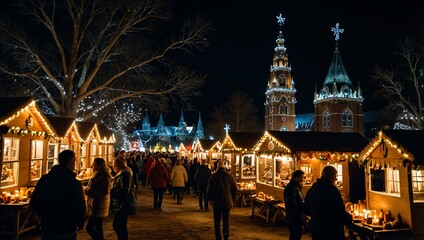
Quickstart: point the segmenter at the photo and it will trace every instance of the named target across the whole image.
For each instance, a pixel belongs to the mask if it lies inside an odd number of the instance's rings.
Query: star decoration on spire
[[[339,28],[339,23],[336,23],[335,27],[333,27],[332,26],[331,31],[334,33],[336,42],[338,42],[338,41],[340,38],[340,33],[343,33],[344,31],[344,29]]]
[[[283,18],[281,13],[280,12],[279,16],[276,16],[278,24],[280,25],[281,28],[284,23],[285,19],[286,18]]]

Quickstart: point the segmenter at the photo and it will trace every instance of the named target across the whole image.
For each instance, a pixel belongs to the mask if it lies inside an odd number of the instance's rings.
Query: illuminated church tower
[[[266,97],[265,104],[265,130],[284,131],[295,131],[295,108],[296,100],[295,95],[296,91],[293,79],[291,75],[291,68],[288,62],[288,56],[286,53],[286,48],[283,46],[285,41],[281,29],[285,19],[280,14],[277,18],[280,26],[279,34],[276,41],[277,45],[275,48],[275,52],[270,70],[270,75],[266,92],[265,93]]]
[[[338,47],[339,34],[345,30],[339,28],[338,22],[335,27],[331,29],[334,32],[336,43],[332,61],[322,88],[319,92],[315,91],[314,98],[314,131],[341,132],[357,132],[364,134],[363,112],[362,107],[363,98],[360,86],[355,90],[353,85],[343,65]]]

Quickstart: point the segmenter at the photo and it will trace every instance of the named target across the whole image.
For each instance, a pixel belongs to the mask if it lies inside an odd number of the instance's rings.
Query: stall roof
[[[185,149],[183,150],[190,151],[191,151],[193,147],[193,142],[188,140],[184,140],[186,141],[181,141],[180,144],[180,148],[182,147]]]
[[[267,133],[285,145],[293,152],[319,151],[340,152],[360,152],[369,142],[364,136],[358,133],[351,133],[329,132],[306,132],[272,131],[268,131]]]
[[[18,117],[23,108],[29,107],[31,112],[35,113],[34,117],[39,121],[43,128],[47,130],[48,134],[55,134],[55,133],[51,126],[48,122],[47,117],[43,113],[33,98],[29,97],[0,97],[0,125],[6,124],[16,117]]]
[[[263,135],[263,132],[232,132],[228,133],[228,135],[233,142],[236,147],[239,148],[243,148],[250,149],[254,147],[259,140]]]
[[[93,129],[95,127],[95,123],[93,122],[76,122],[76,126],[77,126],[80,137],[84,140],[87,140],[90,135],[90,133]]]
[[[419,164],[423,165],[424,163],[424,149],[423,145],[424,141],[424,131],[410,130],[386,130],[382,132],[388,137],[397,142],[402,146],[408,150],[413,154],[417,164]]]
[[[377,135],[361,153],[360,158],[362,158],[366,151],[373,147],[373,141],[379,141],[379,137],[390,140],[390,142],[397,144],[399,148],[404,149],[412,154],[413,154],[415,165],[424,165],[424,149],[423,145],[424,139],[424,131],[420,130],[382,130]]]
[[[0,122],[4,121],[7,118],[15,113],[19,110],[30,104],[33,100],[31,97],[0,97],[0,105],[1,103],[0,112]]]
[[[47,117],[48,120],[53,127],[59,137],[65,137],[66,134],[71,127],[73,123],[75,120],[75,118],[71,118],[53,117]]]
[[[199,139],[199,142],[203,149],[204,150],[209,150],[214,146],[217,141],[208,139]]]
[[[97,128],[99,132],[99,134],[101,138],[106,137],[108,138],[112,136],[113,135],[113,131],[109,130],[104,124],[100,124],[96,126],[98,127]]]

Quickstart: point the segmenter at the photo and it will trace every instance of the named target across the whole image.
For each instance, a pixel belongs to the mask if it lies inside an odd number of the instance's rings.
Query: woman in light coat
[[[182,165],[180,160],[177,160],[174,167],[173,168],[170,175],[170,179],[172,182],[173,191],[176,193],[177,197],[177,204],[181,204],[182,203],[185,186],[188,180],[188,177],[187,172],[184,166]]]

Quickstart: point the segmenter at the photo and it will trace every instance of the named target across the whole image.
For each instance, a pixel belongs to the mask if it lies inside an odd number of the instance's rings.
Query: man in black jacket
[[[344,229],[343,225],[349,225],[352,221],[352,217],[346,210],[340,193],[335,185],[335,181],[337,180],[337,170],[332,166],[325,166],[322,171],[321,178],[318,179],[307,193],[305,199],[305,213],[311,217],[311,223],[310,223],[313,240],[337,240],[344,239]]]
[[[213,208],[214,221],[215,235],[217,240],[221,240],[221,234],[220,225],[221,219],[222,217],[223,227],[222,233],[223,232],[224,240],[229,239],[229,217],[230,209],[233,207],[237,189],[236,183],[234,177],[226,171],[224,166],[224,162],[222,160],[218,162],[218,168],[217,172],[212,175],[209,179],[207,191],[209,202]]]
[[[211,171],[208,166],[208,163],[206,159],[202,159],[202,164],[197,170],[194,177],[195,182],[197,182],[197,186],[199,202],[199,210],[203,210],[204,206],[204,210],[208,211],[208,201],[207,192],[208,181],[211,175]]]
[[[290,233],[289,240],[300,240],[302,233],[302,228],[305,217],[304,212],[304,199],[301,188],[302,188],[302,185],[304,173],[302,170],[295,170],[292,174],[291,179],[289,183],[286,187],[284,191],[284,198],[286,213],[286,220]]]
[[[60,240],[75,240],[77,231],[83,228],[85,216],[86,207],[81,183],[75,177],[76,175],[73,171],[76,159],[74,151],[68,150],[64,150],[59,155],[59,165],[55,165],[48,174],[42,176],[38,182],[30,200],[30,207],[40,215],[41,219],[41,240],[48,240],[55,239]]]

